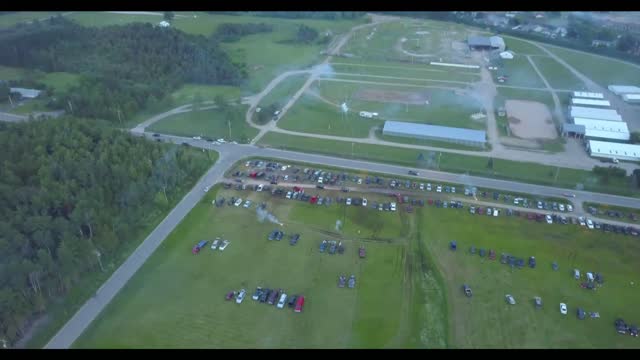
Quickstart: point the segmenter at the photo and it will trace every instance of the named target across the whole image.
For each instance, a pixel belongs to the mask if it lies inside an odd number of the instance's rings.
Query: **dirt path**
[[[480,98],[481,103],[486,112],[487,118],[487,130],[488,140],[492,147],[492,152],[502,151],[503,147],[499,140],[499,135],[496,118],[495,119],[494,99],[497,94],[497,90],[493,81],[493,79],[488,69],[481,67],[481,81],[474,86],[474,91],[481,95]]]

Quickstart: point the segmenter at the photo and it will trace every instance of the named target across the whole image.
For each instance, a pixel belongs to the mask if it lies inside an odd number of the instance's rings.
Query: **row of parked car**
[[[257,287],[252,297],[253,300],[262,303],[266,303],[270,305],[274,305],[275,304],[278,309],[283,309],[287,303],[290,308],[294,308],[294,312],[301,312],[303,308],[305,299],[303,295],[297,295],[289,296],[281,289],[276,290],[267,288]]]

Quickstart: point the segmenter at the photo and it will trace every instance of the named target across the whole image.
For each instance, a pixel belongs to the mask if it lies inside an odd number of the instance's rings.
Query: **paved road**
[[[23,115],[18,115],[9,113],[1,112],[0,113],[0,121],[11,122],[22,122],[28,120],[28,117]]]

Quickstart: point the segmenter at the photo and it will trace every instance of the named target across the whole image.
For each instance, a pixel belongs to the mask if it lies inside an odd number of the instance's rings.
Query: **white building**
[[[574,106],[569,106],[570,118],[582,118],[602,120],[613,121],[623,121],[621,117],[616,110],[612,109],[603,109],[593,108]]]
[[[624,122],[609,121],[580,118],[574,118],[574,124],[584,126],[584,137],[590,139],[598,139],[618,141],[628,141],[630,138],[630,133],[627,124]]]
[[[160,22],[159,25],[161,27],[169,27],[170,25],[170,23],[164,20]]]
[[[608,88],[612,92],[617,95],[628,94],[640,94],[640,87],[635,86],[617,85],[612,85],[608,86]]]
[[[35,98],[39,96],[41,92],[41,90],[22,88],[10,88],[10,93],[19,93],[22,98],[31,99]]]
[[[584,92],[574,91],[573,93],[573,97],[577,98],[596,99],[604,99],[604,94],[600,93],[588,92]]]
[[[572,98],[571,101],[572,105],[584,105],[588,106],[605,107],[610,107],[611,105],[609,101],[607,100],[590,99],[576,98]]]
[[[640,103],[640,94],[623,94],[622,97],[623,101],[630,103]]]
[[[589,140],[587,143],[587,149],[591,157],[635,161],[640,161],[640,145],[607,142],[601,141]]]

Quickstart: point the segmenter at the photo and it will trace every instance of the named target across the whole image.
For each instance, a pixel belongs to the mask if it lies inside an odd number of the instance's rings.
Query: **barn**
[[[640,161],[640,145],[636,145],[601,141],[589,140],[587,144],[587,149],[591,157],[633,161]]]
[[[475,50],[495,50],[504,51],[506,47],[504,41],[501,37],[497,36],[488,37],[478,36],[469,36],[467,39],[467,43],[470,49]]]
[[[412,138],[426,140],[431,140],[455,143],[469,146],[484,147],[486,144],[486,132],[484,131],[452,127],[430,125],[424,124],[395,121],[385,121],[383,129],[383,135]]]

